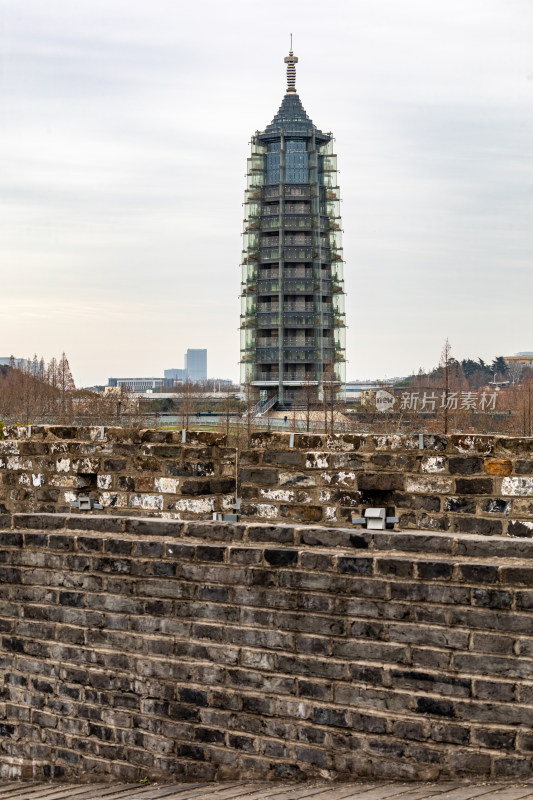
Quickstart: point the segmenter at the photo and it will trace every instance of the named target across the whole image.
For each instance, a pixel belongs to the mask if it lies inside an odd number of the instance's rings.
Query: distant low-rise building
[[[144,378],[140,377],[132,378],[112,378],[114,377],[108,379],[108,387],[112,387],[124,390],[124,391],[135,393],[161,389],[164,385],[164,378],[160,378],[148,377]]]
[[[170,386],[175,383],[184,382],[187,380],[187,373],[186,369],[174,368],[176,369],[168,369],[164,370],[165,385]]]
[[[505,362],[509,365],[514,364],[519,364],[525,366],[533,367],[533,351],[522,351],[524,352],[519,352],[514,355],[504,357]]]

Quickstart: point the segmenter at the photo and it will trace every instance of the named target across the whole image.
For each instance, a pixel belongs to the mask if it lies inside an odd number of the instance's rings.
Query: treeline
[[[59,359],[53,358],[47,363],[36,355],[31,359],[22,359],[18,363],[11,357],[9,366],[4,366],[0,374],[0,418],[5,422],[19,422],[27,425],[33,421],[49,420],[53,421],[66,419],[71,415],[75,386],[67,357],[64,352]]]
[[[48,364],[41,358],[15,360],[11,358],[9,365],[0,367],[0,422],[15,424],[46,424],[125,425],[129,427],[139,427],[143,420],[138,400],[120,391],[104,394],[87,390],[76,390],[67,356],[63,353],[59,359],[53,358]]]
[[[442,385],[447,365],[449,379],[458,387],[465,390],[476,391],[490,384],[503,384],[508,383],[516,386],[529,383],[533,378],[533,370],[526,366],[515,363],[508,364],[502,356],[495,357],[492,362],[486,362],[481,358],[474,359],[470,358],[459,360],[450,355],[445,364],[442,359],[438,366],[429,371],[422,370],[399,383],[397,387],[418,385],[422,383],[429,387]]]

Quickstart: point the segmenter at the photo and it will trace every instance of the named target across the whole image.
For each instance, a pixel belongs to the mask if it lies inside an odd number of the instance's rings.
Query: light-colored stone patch
[[[66,491],[64,494],[64,499],[66,503],[75,502],[77,501],[77,493],[72,491]]]
[[[74,472],[81,473],[86,473],[93,474],[99,471],[100,464],[98,459],[90,458],[85,458],[81,459],[77,459],[72,462],[72,468]]]
[[[325,520],[328,521],[333,521],[336,519],[337,509],[336,507],[328,506],[326,506],[324,510],[325,512]]]
[[[19,780],[22,776],[22,766],[16,763],[14,758],[12,763],[5,763],[0,765],[0,777],[7,780]],[[12,758],[6,756],[6,762]]]
[[[306,468],[311,469],[325,469],[329,468],[329,454],[325,453],[317,452],[308,452],[306,456]]]
[[[441,456],[428,456],[430,457],[423,458],[421,462],[421,469],[423,473],[435,473],[444,472],[446,469],[446,459]]]
[[[406,484],[406,491],[414,493],[445,494],[453,491],[453,479],[448,477],[438,476],[423,476],[419,477],[407,477]]]
[[[260,492],[261,496],[266,499],[280,501],[285,501],[290,502],[294,501],[295,495],[294,491],[290,490],[276,489],[261,489]]]
[[[311,476],[289,472],[279,472],[279,485],[282,486],[289,485],[307,487],[312,487],[316,486],[316,480]]]
[[[330,491],[326,489],[322,489],[319,493],[318,499],[320,504],[321,503],[325,503],[331,500],[332,495],[331,491]]]
[[[16,426],[12,425],[5,425],[3,429],[3,438],[6,439],[11,439],[16,438]]]
[[[44,484],[45,480],[44,475],[43,473],[34,474],[32,473],[31,477],[33,486],[38,487]]]
[[[0,453],[4,455],[17,455],[21,453],[18,447],[16,442],[12,441],[0,441]]]
[[[401,435],[386,435],[382,436],[374,436],[373,439],[377,450],[394,450],[401,449],[403,445]]]
[[[176,511],[187,511],[193,513],[208,513],[215,510],[215,497],[207,497],[199,499],[184,498],[176,502],[175,507]]]
[[[89,481],[79,476],[65,475],[52,475],[49,480],[49,484],[54,487],[61,488],[84,488],[89,485]]]
[[[101,426],[92,426],[88,428],[89,438],[93,441],[99,440],[105,440],[105,427],[104,430],[104,435],[102,439],[101,433],[102,429]]]
[[[508,496],[528,496],[533,495],[533,477],[504,477],[502,481],[502,494]]]
[[[125,493],[121,493],[99,492],[97,502],[106,507],[122,507],[126,508],[128,505],[128,495]]]
[[[31,460],[25,460],[19,456],[8,456],[6,461],[7,469],[16,470],[31,470],[33,466]]]
[[[348,487],[354,486],[355,476],[355,472],[346,472],[342,470],[334,473],[323,472],[321,475],[322,480],[326,483],[331,484]]]
[[[163,510],[163,499],[160,495],[142,494],[131,494],[129,500],[129,507],[132,508],[138,507],[149,510]]]
[[[354,443],[346,440],[345,436],[342,434],[337,434],[333,435],[328,435],[326,438],[326,448],[329,450],[344,451],[348,451],[356,449]]]
[[[59,472],[65,472],[63,473],[69,472],[71,463],[69,458],[61,458],[56,460],[56,471]]]
[[[271,519],[275,518],[278,514],[278,510],[277,506],[268,504],[260,504],[262,503],[256,505],[256,515],[260,517]]]
[[[112,485],[112,475],[102,474],[97,476],[97,485],[98,489],[106,490],[111,489]]]
[[[176,494],[177,490],[180,483],[179,479],[175,478],[164,477],[160,477],[155,479],[155,490],[164,493]]]
[[[467,453],[475,453],[487,455],[491,453],[493,449],[493,441],[480,436],[470,436],[466,435],[458,438],[454,443],[457,451],[464,454]]]
[[[19,484],[25,486],[30,486],[30,476],[26,473],[22,473],[19,477]]]
[[[235,495],[226,495],[221,498],[221,506],[222,510],[227,511],[233,511],[233,506],[235,502]]]
[[[50,446],[50,453],[55,455],[56,454],[64,454],[68,452],[68,444],[61,442],[52,442]]]

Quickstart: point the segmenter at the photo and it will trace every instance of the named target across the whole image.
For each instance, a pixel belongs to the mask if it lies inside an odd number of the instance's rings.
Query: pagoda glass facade
[[[248,162],[243,241],[241,299],[241,385],[255,387],[263,400],[277,400],[280,407],[290,407],[313,395],[317,403],[323,398],[324,388],[345,384],[345,312],[339,188],[337,181],[337,159],[334,153],[332,134],[319,131],[306,114],[295,88],[295,65],[297,61],[291,50],[287,62],[288,87],[279,111],[264,132],[257,132],[252,138]]]

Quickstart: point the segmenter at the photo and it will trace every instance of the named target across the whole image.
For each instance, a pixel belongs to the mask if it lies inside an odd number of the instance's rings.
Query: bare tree
[[[63,422],[67,419],[67,415],[71,416],[72,410],[72,394],[75,390],[75,384],[70,369],[69,363],[65,353],[63,352],[59,363],[57,367],[57,387],[59,391],[60,401],[60,418]]]
[[[443,408],[443,430],[444,434],[448,434],[448,418],[450,386],[450,374],[451,352],[451,346],[447,337],[441,354],[440,365],[443,370],[444,381]]]

